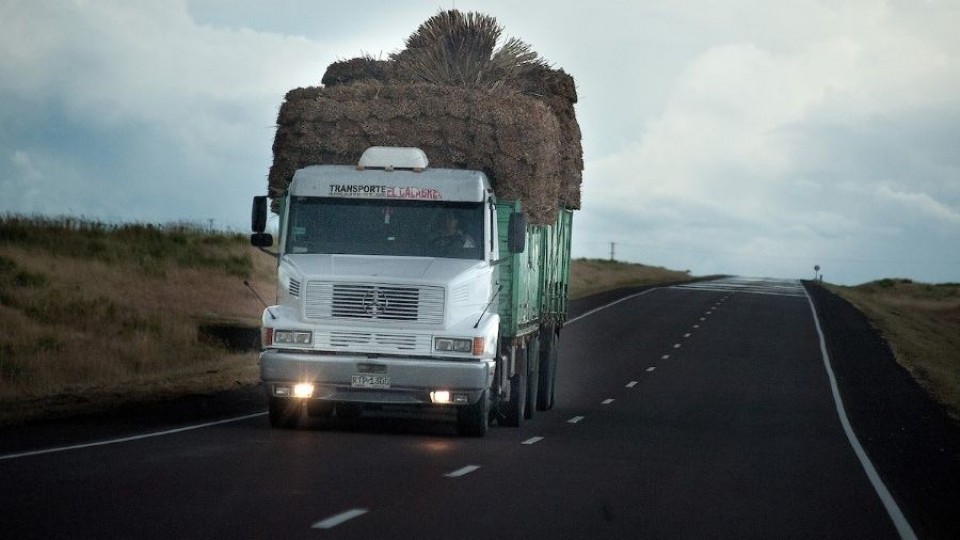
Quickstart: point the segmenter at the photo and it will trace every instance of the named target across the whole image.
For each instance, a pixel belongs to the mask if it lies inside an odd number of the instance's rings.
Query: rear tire
[[[541,331],[540,340],[539,393],[537,401],[537,409],[543,411],[552,409],[555,403],[556,376],[557,372],[559,352],[559,331],[552,325],[544,327]]]
[[[526,400],[524,415],[525,419],[533,419],[538,406],[539,398],[540,374],[540,351],[539,336],[529,342],[527,348],[527,357],[526,361],[528,366]]]
[[[303,409],[301,400],[289,398],[270,397],[268,403],[268,414],[271,426],[275,428],[291,429],[298,427]]]
[[[490,407],[489,390],[484,390],[476,403],[469,405],[457,407],[457,433],[463,436],[482,437],[487,433],[490,421]]]

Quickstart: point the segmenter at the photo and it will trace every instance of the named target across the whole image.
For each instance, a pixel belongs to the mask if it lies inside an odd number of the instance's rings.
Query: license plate
[[[352,378],[352,387],[361,388],[365,388],[386,389],[390,388],[391,381],[389,377],[377,375],[354,375]]]

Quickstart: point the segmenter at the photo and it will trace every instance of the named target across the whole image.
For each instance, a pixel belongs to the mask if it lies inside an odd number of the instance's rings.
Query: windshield
[[[483,203],[464,203],[425,201],[366,200],[311,197],[291,197],[285,253],[294,254],[340,254],[391,255],[483,259]]]

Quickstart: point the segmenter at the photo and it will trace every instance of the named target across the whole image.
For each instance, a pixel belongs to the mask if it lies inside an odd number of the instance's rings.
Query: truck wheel
[[[465,436],[478,437],[483,437],[488,431],[490,416],[490,409],[489,390],[485,390],[481,395],[477,402],[471,405],[461,406],[457,409],[457,428],[458,434]]]
[[[527,350],[527,363],[528,369],[526,399],[524,418],[528,419],[533,419],[538,406],[540,379],[540,355],[539,336],[528,343]]]
[[[551,410],[555,403],[556,376],[558,363],[559,349],[559,332],[552,324],[541,329],[540,344],[539,391],[537,406],[537,410]]]
[[[300,400],[286,398],[270,397],[268,404],[268,414],[271,426],[275,428],[282,428],[289,429],[297,427],[299,423],[302,411],[302,404]]]
[[[503,425],[514,427],[519,427],[526,415],[525,412],[527,400],[526,396],[527,384],[527,368],[524,364],[514,376],[509,378],[510,388],[510,396],[509,400],[505,405],[501,421]],[[522,348],[518,353],[522,355],[526,355],[526,348]]]

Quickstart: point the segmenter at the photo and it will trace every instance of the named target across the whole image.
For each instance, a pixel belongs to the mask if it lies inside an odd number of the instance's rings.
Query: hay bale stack
[[[524,94],[535,97],[545,103],[554,113],[558,119],[560,130],[561,166],[560,164],[561,185],[559,191],[559,205],[568,208],[579,209],[581,205],[580,189],[582,182],[582,172],[584,167],[580,128],[575,115],[574,105],[577,101],[576,87],[573,77],[561,70],[555,70],[545,66],[533,66],[525,73],[520,86]]]
[[[335,62],[329,65],[322,78],[321,84],[328,87],[340,84],[350,84],[356,82],[376,80],[377,81],[384,81],[392,78],[393,62],[386,60],[377,60],[367,56]]]
[[[368,146],[418,146],[427,153],[432,167],[470,168],[487,172],[501,199],[522,199],[524,211],[533,223],[552,223],[558,207],[579,208],[583,164],[580,129],[573,109],[578,97],[572,76],[551,68],[524,43],[513,38],[495,49],[502,30],[492,17],[450,10],[432,17],[407,39],[407,48],[384,61],[364,57],[331,63],[323,77],[324,88],[300,88],[289,91],[279,113],[269,183],[271,197],[282,194],[297,169],[314,164],[355,164]]]
[[[416,146],[426,151],[432,167],[466,168],[485,171],[490,177],[501,199],[523,199],[525,212],[533,223],[554,222],[560,187],[560,131],[556,116],[543,102],[513,92],[477,90],[463,87],[418,83],[389,84],[366,82],[319,89],[298,89],[290,92],[280,111],[274,147],[274,163],[269,173],[270,192],[275,195],[282,193],[297,169],[313,164],[356,164],[362,152],[371,146]]]

